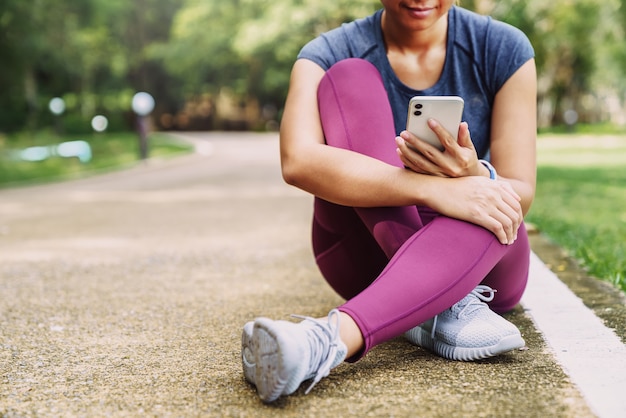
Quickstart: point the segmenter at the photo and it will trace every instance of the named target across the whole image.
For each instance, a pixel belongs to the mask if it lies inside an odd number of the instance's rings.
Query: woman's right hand
[[[437,192],[433,194],[428,204],[433,209],[444,215],[476,224],[492,232],[502,244],[511,245],[517,238],[517,232],[523,220],[522,208],[520,203],[521,199],[508,182],[493,180],[478,176],[443,179]]]

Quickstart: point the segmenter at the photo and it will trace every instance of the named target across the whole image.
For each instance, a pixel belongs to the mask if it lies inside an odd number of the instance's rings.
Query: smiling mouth
[[[426,16],[435,10],[435,7],[419,6],[410,7],[412,6],[406,6],[406,8],[411,14],[416,16],[417,17],[424,17]]]
[[[419,18],[423,18],[428,16],[432,13],[433,9],[409,9],[409,13],[413,16]]]

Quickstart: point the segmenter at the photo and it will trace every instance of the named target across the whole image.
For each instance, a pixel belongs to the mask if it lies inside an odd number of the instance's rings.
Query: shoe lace
[[[304,393],[308,394],[317,383],[323,378],[329,375],[331,369],[336,358],[338,350],[340,315],[338,309],[332,309],[328,315],[328,320],[326,321],[304,316],[292,315],[293,317],[302,319],[309,322],[312,326],[310,330],[308,341],[311,349],[311,359],[307,373],[307,376],[313,376],[314,380]]]
[[[476,310],[476,309],[480,309],[486,306],[485,302],[489,302],[493,300],[496,292],[496,290],[489,287],[485,285],[478,285],[467,297],[458,302],[454,306],[460,309],[457,315],[460,318],[464,313],[468,314]],[[487,296],[483,295],[486,293],[490,294]]]
[[[489,302],[493,300],[497,291],[486,285],[479,285],[472,290],[469,294],[460,301],[453,305],[450,309],[454,311],[458,309],[457,318],[461,318],[464,314],[468,314],[478,309],[482,309],[486,306],[485,302]],[[438,315],[433,318],[433,324],[431,332],[431,338],[435,338],[435,333]],[[484,293],[488,293],[487,297]]]

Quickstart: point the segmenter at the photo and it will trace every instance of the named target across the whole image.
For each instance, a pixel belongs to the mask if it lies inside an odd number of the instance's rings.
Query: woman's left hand
[[[428,121],[429,126],[437,135],[444,148],[443,152],[407,131],[403,131],[396,139],[398,154],[405,167],[419,173],[444,177],[460,177],[481,175],[482,165],[479,163],[475,149],[471,139],[467,123],[463,121],[459,127],[457,142],[434,118]]]

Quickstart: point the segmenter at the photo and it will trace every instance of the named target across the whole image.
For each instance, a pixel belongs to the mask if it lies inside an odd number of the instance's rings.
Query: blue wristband
[[[481,159],[480,158],[479,162],[489,170],[490,178],[490,179],[495,180],[498,178],[497,173],[495,169],[492,164],[491,165],[488,161]]]

